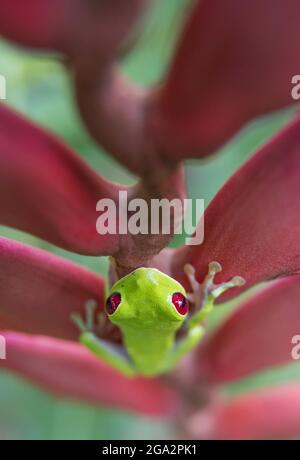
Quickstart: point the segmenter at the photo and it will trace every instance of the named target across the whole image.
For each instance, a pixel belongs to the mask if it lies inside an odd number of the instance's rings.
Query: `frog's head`
[[[150,268],[139,268],[115,283],[111,289],[106,304],[106,310],[111,321],[120,327],[125,326],[129,327],[140,328],[141,331],[148,328],[162,329],[172,329],[177,330],[186,317],[188,310],[188,303],[186,293],[182,285],[170,277],[156,269]]]

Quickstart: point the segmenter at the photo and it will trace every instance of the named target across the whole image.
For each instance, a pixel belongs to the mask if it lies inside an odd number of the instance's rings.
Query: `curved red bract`
[[[76,5],[77,1],[67,0],[28,0],[25,2],[21,0],[2,0],[0,6],[0,26],[1,34],[5,35],[11,40],[21,43],[26,46],[53,49],[59,49],[64,47],[66,37],[70,31],[71,22],[68,20],[71,13],[72,6]]]
[[[102,198],[111,198],[116,204],[118,199],[119,186],[108,181],[98,175],[78,156],[68,147],[49,133],[2,105],[0,109],[0,224],[14,227],[40,237],[66,249],[87,255],[110,254],[114,252],[118,245],[116,235],[99,235],[96,231],[96,221],[99,214],[96,210],[96,203]]]
[[[243,289],[247,289],[254,284],[281,276],[294,273],[300,270],[300,260],[298,254],[300,239],[300,202],[297,198],[300,187],[300,118],[297,118],[257,152],[228,180],[209,205],[204,215],[205,235],[204,244],[197,246],[188,246],[175,250],[172,256],[172,275],[185,283],[182,266],[187,262],[195,267],[200,281],[205,276],[209,262],[216,260],[222,264],[223,271],[216,276],[216,281],[225,281],[236,275],[244,277],[246,283]],[[242,291],[241,288],[230,290],[223,299]]]
[[[273,281],[263,289],[246,300],[227,318],[217,331],[213,332],[200,347],[197,356],[199,377],[214,382],[227,382],[236,380],[250,375],[261,370],[280,365],[292,363],[292,338],[300,333],[300,312],[299,308],[300,298],[300,274]]]
[[[250,393],[243,394],[230,400],[221,401],[213,405],[194,416],[189,423],[189,433],[192,439],[199,438],[225,440],[281,439],[296,439],[299,435],[300,413],[300,387],[299,383],[295,383],[278,387],[253,391]]]
[[[58,394],[97,404],[103,404],[152,416],[164,416],[172,414],[176,411],[178,402],[177,396],[171,389],[155,380],[138,378],[128,379],[94,356],[81,345],[61,340],[37,336],[1,331],[1,335],[6,338],[8,358],[1,362],[1,367],[16,372]]]
[[[75,312],[84,313],[85,303],[92,299],[98,302],[100,310],[103,310],[104,300],[104,279],[87,269],[44,251],[0,237],[0,275],[1,281],[0,290],[1,303],[0,307],[1,329],[13,329],[34,334],[42,334],[77,341],[79,332],[71,320],[70,315]]]
[[[250,1],[230,0],[198,0],[196,5],[186,24],[169,73],[157,101],[157,106],[151,121],[154,135],[170,159],[181,159],[193,157],[204,157],[216,151],[251,118],[293,103],[291,95],[291,80],[294,75],[299,74],[300,14],[300,3],[296,0],[254,0]]]

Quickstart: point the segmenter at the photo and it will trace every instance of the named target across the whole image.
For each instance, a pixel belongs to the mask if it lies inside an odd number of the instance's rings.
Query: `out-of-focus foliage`
[[[151,420],[108,409],[93,408],[86,405],[58,399],[46,394],[13,376],[0,373],[0,438],[43,439],[112,439],[163,438],[171,433],[171,424],[166,420]],[[66,74],[58,57],[54,56],[46,57],[41,54],[17,49],[0,41],[0,74],[6,76],[8,103],[40,123],[57,133],[71,145],[97,170],[103,172],[106,177],[117,182],[132,183],[135,179],[95,145],[84,129],[77,113]],[[170,2],[159,2],[154,10],[146,20],[146,26],[133,51],[122,63],[123,71],[142,84],[149,84],[160,80],[169,61],[180,25],[184,19],[187,4],[186,0],[174,0]],[[290,111],[285,111],[253,122],[216,156],[206,161],[190,161],[186,168],[189,196],[193,198],[204,198],[206,205],[224,182],[241,163],[266,139],[290,118]],[[84,257],[64,251],[18,231],[1,227],[0,234],[18,240],[40,247],[74,260],[104,274],[108,263],[105,258]],[[231,392],[239,392],[249,388],[280,382],[300,379],[300,366],[296,363],[279,370],[265,372],[237,384],[232,384],[225,389]],[[239,298],[218,308],[214,313],[210,321],[210,328],[215,327],[225,315],[238,304]]]

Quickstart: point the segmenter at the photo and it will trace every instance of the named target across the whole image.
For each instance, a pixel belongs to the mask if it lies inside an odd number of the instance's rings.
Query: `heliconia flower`
[[[0,361],[1,368],[14,372],[59,395],[154,416],[176,416],[187,436],[205,438],[244,438],[294,437],[300,435],[299,384],[280,386],[231,397],[223,396],[222,385],[264,369],[291,362],[291,340],[300,322],[300,260],[298,251],[300,240],[300,204],[297,198],[300,181],[300,117],[294,120],[247,161],[219,191],[205,213],[205,240],[203,245],[159,252],[169,243],[165,235],[101,236],[96,233],[96,203],[101,198],[110,198],[117,203],[118,191],[127,189],[131,196],[181,198],[185,194],[181,159],[206,156],[222,145],[250,118],[290,104],[290,78],[297,73],[300,38],[300,6],[298,1],[238,0],[202,0],[197,2],[186,24],[169,73],[159,89],[140,90],[116,71],[115,60],[131,33],[135,23],[147,4],[146,0],[101,2],[72,1],[31,0],[26,3],[26,16],[22,0],[1,0],[0,5],[0,32],[9,39],[30,47],[53,50],[66,55],[75,76],[75,90],[82,117],[95,139],[142,179],[136,187],[128,188],[111,183],[97,174],[68,147],[48,133],[4,106],[0,106],[0,224],[20,229],[68,250],[85,255],[113,255],[120,270],[128,270],[143,263],[160,267],[184,285],[183,265],[191,262],[201,282],[210,261],[218,260],[225,270],[216,279],[222,281],[238,274],[247,279],[245,289],[262,282],[269,282],[250,296],[205,339],[193,355],[166,378],[126,378],[92,355],[78,343],[78,333],[70,318],[72,312],[82,313],[87,300],[94,299],[102,312],[104,304],[104,279],[93,272],[49,253],[0,237],[0,335],[6,339],[8,359]],[[118,329],[106,323],[102,334],[113,341],[121,341]],[[242,288],[236,288],[231,295],[242,292]]]

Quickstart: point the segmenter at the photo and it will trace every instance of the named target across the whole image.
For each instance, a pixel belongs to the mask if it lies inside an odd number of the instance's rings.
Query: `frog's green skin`
[[[121,303],[113,314],[109,315],[110,321],[119,327],[122,333],[124,348],[119,347],[97,337],[93,332],[90,319],[86,325],[78,317],[74,318],[81,330],[80,340],[94,353],[112,366],[128,376],[142,375],[147,376],[155,376],[172,370],[181,358],[198,345],[204,333],[203,320],[212,309],[215,296],[214,291],[218,290],[218,295],[230,287],[237,285],[236,279],[207,291],[202,300],[201,309],[189,318],[177,312],[171,301],[173,293],[180,292],[187,298],[187,294],[181,284],[165,274],[154,268],[139,268],[115,283],[111,288],[107,295],[117,292],[121,294]],[[181,339],[176,341],[176,333],[184,325],[186,329],[186,335]],[[190,283],[199,286],[194,277],[194,272],[187,275],[192,278]],[[211,287],[213,277],[216,271],[208,277]],[[87,316],[91,318],[91,313]]]

